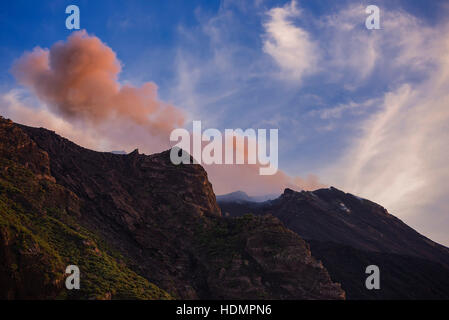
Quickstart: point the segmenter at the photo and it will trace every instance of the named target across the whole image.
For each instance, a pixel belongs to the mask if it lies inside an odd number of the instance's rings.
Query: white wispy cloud
[[[314,116],[318,115],[321,119],[325,120],[330,119],[341,118],[343,115],[348,113],[348,112],[360,114],[367,112],[369,108],[381,102],[380,99],[373,99],[375,98],[359,102],[351,101],[348,103],[339,104],[335,106],[328,108],[322,108],[310,111],[307,115]]]
[[[281,77],[300,82],[304,76],[315,71],[317,64],[319,51],[315,44],[307,31],[294,24],[294,19],[301,17],[301,12],[295,0],[283,6],[270,9],[267,13],[269,18],[264,24],[265,31],[263,45],[263,51],[271,56],[275,61],[281,70]]]
[[[419,230],[444,243],[449,243],[447,232],[449,217],[447,210],[449,203],[447,183],[449,179],[449,149],[446,144],[449,139],[449,42],[448,36],[449,25],[426,26],[407,14],[395,12],[390,14],[396,19],[385,23],[385,28],[393,27],[380,44],[384,47],[393,46],[394,54],[382,58],[389,61],[388,66],[398,71],[405,67],[422,73],[422,81],[408,81],[400,74],[396,80],[399,84],[393,89],[384,94],[380,109],[359,124],[359,134],[353,140],[339,161],[335,163],[327,173],[332,181],[347,191],[357,194],[378,202]]]
[[[266,32],[262,35],[263,41],[263,51],[271,56],[277,64],[283,78],[297,83],[309,75],[319,75],[326,83],[338,83],[348,91],[353,91],[359,87],[368,84],[373,76],[379,76],[384,79],[391,76],[394,81],[399,80],[400,76],[405,79],[413,72],[427,71],[433,62],[428,56],[420,54],[423,46],[428,50],[434,50],[437,44],[433,40],[435,35],[434,29],[426,25],[418,18],[408,13],[398,10],[381,10],[381,30],[367,30],[364,23],[366,18],[365,7],[361,4],[353,4],[340,8],[333,12],[319,17],[312,17],[303,13],[296,1],[292,0],[284,6],[271,8],[265,12],[269,18],[263,25]],[[383,74],[379,75],[380,70]]]

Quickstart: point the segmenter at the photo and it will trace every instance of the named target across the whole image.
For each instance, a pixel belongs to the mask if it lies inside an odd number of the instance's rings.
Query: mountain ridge
[[[259,215],[270,214],[280,219],[284,225],[299,235],[309,243],[313,255],[322,261],[334,281],[341,283],[349,299],[415,299],[420,298],[449,299],[449,249],[425,237],[408,226],[381,206],[373,202],[330,187],[331,188],[297,192],[288,188],[276,199],[262,203],[253,203],[219,202],[222,212],[230,216],[240,216],[247,213]],[[364,286],[365,269],[368,264],[379,265],[384,278],[389,279],[390,283],[384,282],[383,290],[369,292]]]
[[[77,145],[49,130],[25,126],[0,118],[0,147],[2,164],[0,182],[8,183],[8,189],[1,194],[0,204],[14,202],[8,211],[0,213],[6,224],[1,226],[0,254],[16,258],[0,260],[0,268],[4,277],[0,277],[1,294],[7,298],[28,298],[41,299],[54,297],[112,299],[120,298],[147,299],[173,298],[192,299],[345,299],[345,294],[338,284],[333,282],[323,265],[312,256],[308,244],[274,217],[249,215],[241,218],[223,218],[205,170],[199,165],[172,165],[168,151],[148,156],[135,151],[126,155],[92,151]],[[56,256],[60,258],[47,275],[50,283],[57,283],[48,295],[43,295],[41,283],[27,291],[27,287],[17,287],[17,275],[27,276],[25,265],[15,263],[26,249],[16,242],[13,247],[5,234],[15,233],[20,238],[27,229],[31,237],[46,237],[45,247],[53,253],[45,263],[37,263],[46,269]],[[87,289],[76,296],[69,297],[63,286],[65,264],[72,264],[75,256],[81,270],[81,287]],[[107,281],[104,268],[125,270],[128,281],[114,285],[104,286]],[[25,194],[22,184],[12,176],[12,166],[27,172],[28,180],[40,188]],[[110,265],[99,260],[100,270],[90,268],[90,261],[104,250],[118,259]],[[45,180],[68,197],[55,194],[42,195],[40,183]],[[58,201],[58,211],[54,213],[35,198],[42,198],[46,201]],[[73,230],[81,230],[86,241],[77,240],[71,236]],[[27,216],[28,220],[11,225],[10,221],[19,216]],[[148,295],[137,294],[126,296],[126,290],[140,292],[148,290]],[[45,223],[37,231],[33,222],[43,218]],[[45,274],[39,269],[34,272],[35,278],[42,278]],[[85,287],[86,278],[92,280],[95,285]],[[13,198],[14,189],[24,197]],[[36,202],[34,207],[26,207],[28,202]],[[47,228],[49,221],[53,223],[51,228]],[[139,282],[130,279],[138,276]],[[81,256],[72,252],[84,252]],[[17,206],[24,207],[20,213]],[[99,244],[106,244],[105,249]]]
[[[0,117],[0,289],[0,298],[50,299],[55,298],[82,299],[339,299],[447,299],[449,295],[448,249],[417,233],[378,204],[333,188],[298,192],[287,188],[277,199],[262,202],[218,202],[205,170],[199,165],[172,165],[168,151],[150,155],[141,155],[137,149],[125,155],[94,151],[81,147],[49,130],[20,125]],[[68,292],[63,287],[65,265],[74,263],[79,264],[83,275],[81,292]],[[382,290],[368,290],[364,287],[365,269],[368,264],[380,265]]]

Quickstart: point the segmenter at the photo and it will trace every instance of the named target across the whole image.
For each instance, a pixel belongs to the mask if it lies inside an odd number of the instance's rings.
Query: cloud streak
[[[405,67],[410,72],[418,72],[423,75],[421,81],[408,81],[396,79],[399,85],[384,94],[380,104],[380,108],[359,125],[357,137],[352,140],[342,157],[326,174],[331,180],[347,191],[360,195],[380,203],[385,206],[394,214],[398,215],[420,231],[432,235],[432,239],[448,244],[447,227],[449,223],[447,189],[449,152],[447,146],[449,139],[449,40],[446,35],[449,31],[449,25],[442,25],[432,28],[420,24],[416,19],[405,14],[393,13],[397,18],[386,22],[386,27],[392,27],[391,35],[381,42],[379,46],[395,46],[395,54],[390,63],[397,70]]]

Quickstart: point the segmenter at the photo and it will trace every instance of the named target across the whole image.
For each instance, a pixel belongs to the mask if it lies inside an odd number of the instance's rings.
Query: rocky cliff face
[[[311,245],[312,255],[323,261],[333,280],[341,283],[349,298],[358,299],[447,299],[449,295],[449,249],[434,242],[421,235],[394,216],[381,206],[368,200],[360,198],[331,187],[310,192],[298,192],[288,189],[277,199],[263,203],[243,202],[220,202],[221,210],[231,216],[239,216],[245,213],[252,213],[260,215],[270,214],[278,218],[290,229],[295,232]],[[380,266],[382,281],[381,290],[365,290],[365,268],[372,264]]]
[[[94,298],[99,299],[114,297],[118,298],[163,299],[170,298],[170,295],[155,286],[126,266],[123,256],[113,250],[96,235],[82,226],[78,219],[81,215],[82,200],[70,190],[56,183],[56,179],[52,176],[50,166],[51,161],[47,152],[43,150],[20,128],[11,122],[0,118],[0,299]],[[81,291],[69,291],[64,288],[65,268],[71,264],[78,265],[82,271]]]
[[[342,299],[346,296],[338,284],[332,283],[326,270],[321,263],[311,256],[309,247],[298,235],[285,228],[279,220],[270,215],[263,216],[246,215],[240,218],[220,219],[215,219],[197,233],[197,240],[200,250],[199,260],[207,277],[205,296],[216,299],[228,298],[263,299]]]
[[[257,299],[261,298],[306,299],[341,299],[346,296],[339,285],[331,281],[326,269],[311,256],[309,246],[297,235],[287,229],[276,218],[248,216],[240,218],[223,218],[204,169],[198,165],[171,165],[168,152],[147,156],[135,151],[126,155],[96,152],[82,148],[48,130],[21,126],[0,118],[1,194],[1,207],[0,242],[1,294],[8,298],[48,298],[57,297],[80,298],[124,298],[157,299],[171,297],[193,299],[200,298]],[[63,273],[67,264],[78,264],[81,270],[81,292],[68,292],[62,287]],[[46,272],[38,268],[30,274],[21,257],[35,242],[39,248],[35,250],[40,258],[28,257]],[[26,275],[31,275],[33,279],[46,279],[42,285],[39,281],[31,292],[26,292]],[[26,236],[31,239],[27,246],[17,245],[17,240]],[[46,286],[50,287],[44,295],[42,288]]]

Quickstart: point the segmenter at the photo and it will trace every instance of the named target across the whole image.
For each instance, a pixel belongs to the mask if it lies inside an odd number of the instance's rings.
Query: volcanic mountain
[[[216,198],[206,172],[200,165],[172,165],[168,151],[151,155],[140,154],[137,150],[128,154],[92,151],[81,147],[49,130],[24,126],[0,117],[0,298],[5,299],[240,299],[412,299],[449,299],[449,249],[424,237],[395,217],[380,205],[333,188],[298,192],[288,189],[279,197],[271,201],[258,202],[242,193]],[[372,264],[379,266],[381,274],[381,290],[367,290],[365,286],[365,268]],[[65,270],[68,265],[76,265],[80,268],[81,290],[67,290],[64,285]]]
[[[345,299],[345,293],[338,283],[333,282],[324,266],[311,255],[309,245],[297,234],[285,227],[280,220],[271,215],[226,218],[222,216],[206,172],[200,165],[172,165],[168,151],[147,156],[136,151],[129,154],[97,152],[83,148],[49,130],[19,125],[0,117],[0,299],[173,299]],[[80,270],[81,289],[68,291],[63,284],[67,265],[77,265]]]
[[[287,188],[278,199],[261,203],[245,201],[218,201],[223,213],[229,216],[238,216],[249,213],[260,215],[270,214],[280,219],[286,227],[295,232],[310,244],[313,256],[321,260],[334,281],[340,282],[349,299],[449,299],[449,249],[430,240],[408,226],[381,206],[375,203],[331,187],[310,192],[297,192]],[[369,290],[365,289],[366,267],[373,264],[379,266],[381,273],[381,290]]]

